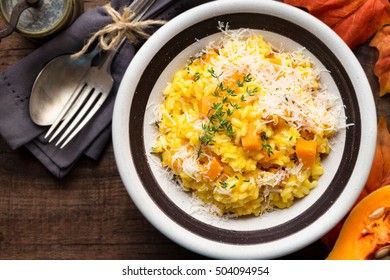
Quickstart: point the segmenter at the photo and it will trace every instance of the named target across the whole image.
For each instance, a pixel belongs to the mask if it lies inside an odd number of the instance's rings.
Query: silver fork
[[[111,73],[111,63],[116,52],[126,40],[124,38],[116,49],[109,52],[102,63],[96,66],[91,66],[55,120],[44,137],[46,140],[50,135],[49,143],[63,132],[59,139],[55,145],[63,144],[59,147],[61,149],[70,142],[94,115],[102,105],[108,96],[112,88],[114,82]],[[135,0],[128,6],[136,15],[133,20],[134,23],[139,20],[156,0]]]

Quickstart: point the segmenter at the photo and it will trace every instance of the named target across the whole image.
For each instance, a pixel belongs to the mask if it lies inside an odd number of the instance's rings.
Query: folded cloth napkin
[[[110,94],[103,105],[94,117],[72,141],[62,149],[55,147],[55,143],[48,143],[42,138],[48,127],[37,126],[31,119],[29,113],[29,98],[34,81],[45,64],[55,57],[64,54],[77,52],[82,48],[86,40],[94,33],[113,21],[103,6],[86,11],[67,29],[12,66],[0,75],[0,133],[10,147],[14,149],[24,146],[53,174],[59,178],[65,176],[71,169],[80,157],[84,155],[97,160],[111,138],[111,120],[116,93],[126,68],[135,54],[138,46],[133,46],[130,42],[126,42],[118,52],[112,63],[112,74],[114,81],[114,85]],[[209,1],[199,0],[157,0],[142,19],[159,19],[168,20],[188,9]],[[130,4],[133,0],[111,0],[111,7],[120,12],[124,7]]]

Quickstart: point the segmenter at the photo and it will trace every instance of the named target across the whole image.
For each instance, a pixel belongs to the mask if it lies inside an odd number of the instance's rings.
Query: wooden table
[[[111,142],[98,162],[83,157],[64,179],[56,179],[25,149],[11,150],[2,138],[0,140],[0,259],[203,259],[204,257],[193,253],[177,245],[161,234],[143,217],[129,197],[118,173],[114,158]],[[38,46],[15,33],[0,42],[0,68],[1,72],[30,53]],[[385,115],[390,121],[390,95],[379,99],[377,81],[373,74],[373,67],[377,54],[375,49],[364,45],[354,50],[366,71],[371,83],[378,108],[378,114]],[[285,257],[289,259],[324,259],[328,252],[324,245],[319,241],[298,252]],[[98,5],[107,4],[107,0],[84,0],[86,10]],[[4,26],[2,20],[0,26]]]

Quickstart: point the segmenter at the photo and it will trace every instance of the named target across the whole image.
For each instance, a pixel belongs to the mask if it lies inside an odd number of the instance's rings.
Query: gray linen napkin
[[[134,46],[127,42],[118,52],[112,63],[112,73],[114,84],[111,94],[94,117],[72,141],[64,148],[60,150],[53,142],[49,144],[42,138],[48,127],[35,126],[30,117],[28,105],[32,87],[35,79],[45,64],[55,57],[63,54],[74,53],[80,50],[87,39],[94,33],[112,21],[102,6],[90,10],[81,15],[70,27],[8,69],[0,75],[0,133],[10,147],[14,149],[24,146],[56,177],[61,178],[68,173],[80,157],[84,155],[97,160],[111,138],[111,124],[112,114],[116,93],[126,68],[135,54],[138,46]],[[209,1],[201,0],[157,0],[142,19],[151,18],[168,20],[188,9]],[[124,7],[130,4],[133,0],[111,0],[112,7],[119,11]]]

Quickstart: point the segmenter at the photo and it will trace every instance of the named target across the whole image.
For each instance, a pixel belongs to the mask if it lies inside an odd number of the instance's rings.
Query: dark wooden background
[[[63,179],[55,179],[26,149],[11,150],[0,137],[0,259],[203,259],[204,257],[193,253],[175,244],[160,233],[143,217],[129,197],[121,181],[114,159],[112,144],[110,143],[99,161],[82,158],[70,173]],[[38,46],[16,33],[0,41],[0,73],[27,55]],[[366,44],[355,50],[370,80],[376,101],[379,115],[385,115],[389,121],[390,95],[379,99],[377,79],[373,76],[373,66],[377,56],[377,51]],[[324,259],[328,252],[322,242],[318,241],[302,250],[284,258],[289,259]],[[106,0],[84,0],[85,10],[108,3]],[[4,28],[4,21],[0,18],[0,27]]]

